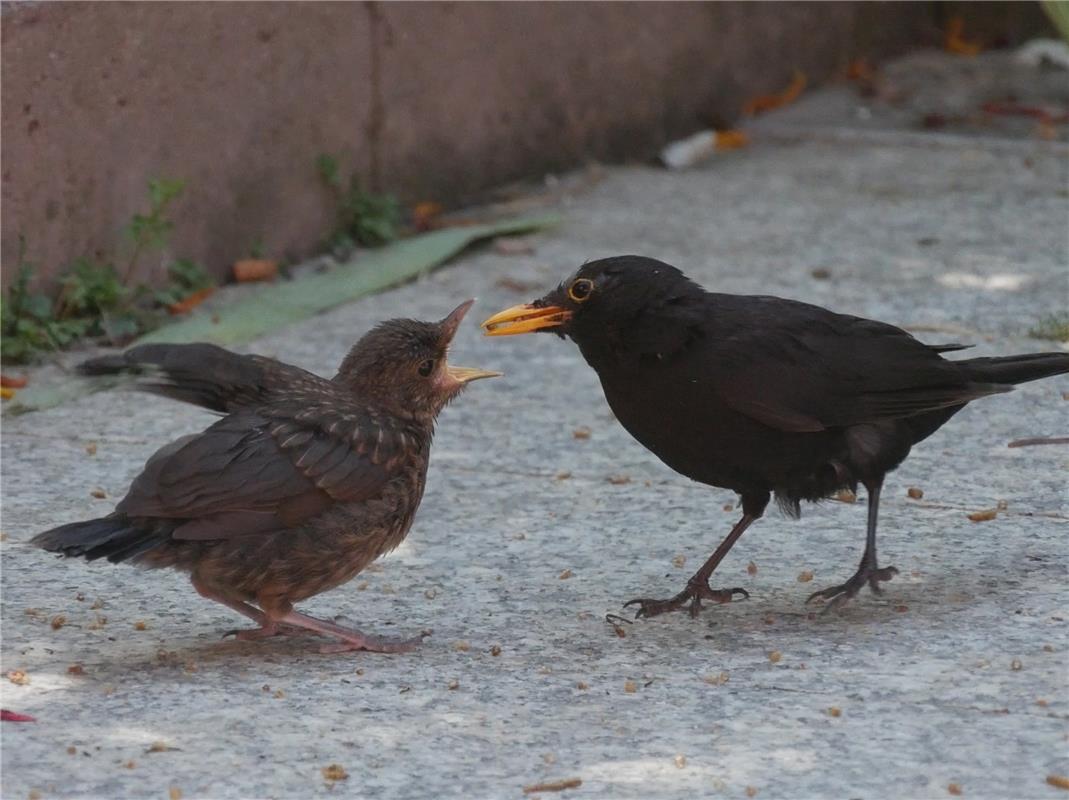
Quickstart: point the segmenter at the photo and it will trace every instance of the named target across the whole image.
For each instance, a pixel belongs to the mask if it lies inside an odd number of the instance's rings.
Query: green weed
[[[371,193],[362,189],[357,175],[352,174],[347,181],[343,179],[337,157],[322,153],[316,160],[316,168],[321,179],[334,196],[338,206],[336,227],[327,240],[328,247],[351,247],[357,244],[368,246],[381,246],[397,238],[402,217],[402,211],[399,201],[392,195]]]
[[[55,300],[30,289],[34,268],[25,258],[25,243],[21,236],[16,276],[0,308],[0,359],[5,363],[24,363],[35,360],[43,353],[62,349],[79,340],[91,339],[110,344],[122,344],[158,326],[166,317],[166,308],[195,292],[213,285],[212,279],[201,266],[187,259],[176,260],[168,269],[168,284],[154,293],[145,286],[129,287],[128,281],[145,252],[164,249],[173,226],[165,214],[168,207],[181,194],[183,181],[159,179],[149,181],[149,211],[145,214],[135,214],[124,230],[131,243],[131,250],[122,278],[113,264],[84,258],[77,259],[61,278]]]
[[[1031,338],[1069,342],[1069,312],[1059,312],[1042,317],[1035,326],[1029,330],[1028,334]]]

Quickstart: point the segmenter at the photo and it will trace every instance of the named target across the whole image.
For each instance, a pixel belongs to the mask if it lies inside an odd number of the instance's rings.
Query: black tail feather
[[[57,552],[69,557],[83,557],[89,561],[104,558],[115,564],[141,554],[169,540],[169,531],[140,528],[124,515],[114,514],[107,517],[68,524],[40,533],[31,540],[31,544],[52,552]]]
[[[1069,372],[1069,353],[1049,353],[1042,353],[1000,357],[987,357],[964,360],[956,362],[967,371],[970,380],[998,384],[1018,384]]]

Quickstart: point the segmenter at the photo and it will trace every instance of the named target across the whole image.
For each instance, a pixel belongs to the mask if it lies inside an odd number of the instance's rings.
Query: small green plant
[[[362,189],[358,177],[353,173],[347,181],[343,180],[337,158],[328,154],[321,154],[316,160],[316,168],[323,182],[334,195],[338,205],[337,227],[328,240],[328,245],[334,247],[358,244],[369,246],[380,246],[397,238],[403,210],[396,198],[391,195],[370,193]]]
[[[156,292],[155,297],[157,303],[162,306],[169,306],[179,302],[191,294],[215,285],[214,281],[202,266],[189,259],[178,259],[168,269],[169,284],[163,289]]]
[[[132,244],[131,252],[122,279],[123,285],[128,285],[142,254],[150,249],[163,249],[174,224],[164,215],[172,202],[180,196],[186,184],[181,180],[160,178],[150,180],[148,185],[150,206],[148,214],[135,214],[124,231]]]
[[[86,325],[80,320],[58,320],[53,313],[53,302],[49,297],[30,291],[30,283],[34,266],[25,260],[25,240],[20,236],[17,274],[0,309],[0,360],[6,363],[24,363],[31,360],[40,352],[59,349],[85,334]]]
[[[1069,342],[1069,312],[1059,312],[1042,317],[1035,326],[1029,330],[1028,334],[1031,338]]]
[[[165,309],[214,284],[213,280],[201,266],[188,259],[176,260],[168,269],[168,284],[156,293],[144,286],[132,288],[127,284],[141,256],[148,250],[164,248],[173,224],[164,215],[169,205],[182,191],[182,181],[160,179],[149,182],[149,213],[135,214],[125,231],[132,244],[132,250],[122,278],[113,264],[84,258],[76,260],[61,279],[55,300],[30,290],[34,266],[25,260],[25,241],[20,237],[17,274],[0,309],[0,357],[4,363],[23,363],[34,360],[42,353],[61,349],[80,339],[97,339],[109,344],[121,344],[158,326],[166,318]]]

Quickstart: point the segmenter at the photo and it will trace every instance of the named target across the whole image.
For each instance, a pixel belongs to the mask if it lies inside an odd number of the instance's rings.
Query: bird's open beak
[[[512,335],[559,327],[571,318],[572,312],[558,306],[549,305],[540,307],[533,304],[512,306],[494,315],[482,323],[486,336]]]
[[[502,376],[501,372],[483,370],[475,368],[460,367],[449,365],[446,368],[448,376],[462,385],[481,379]]]

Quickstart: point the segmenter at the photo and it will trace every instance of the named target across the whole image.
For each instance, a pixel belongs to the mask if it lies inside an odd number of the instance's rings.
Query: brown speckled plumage
[[[235,354],[211,345],[145,345],[121,355],[88,361],[82,370],[90,374],[140,374],[141,388],[208,408],[225,415],[205,431],[176,440],[153,455],[113,513],[105,518],[62,526],[36,536],[34,544],[66,555],[131,562],[149,568],[171,567],[188,572],[197,591],[254,619],[262,627],[239,634],[243,638],[259,638],[303,628],[341,640],[328,649],[404,650],[414,642],[388,642],[298,614],[293,604],[350,580],[373,560],[397,546],[409,530],[422,497],[435,417],[468,381],[495,374],[447,366],[445,353],[470,300],[437,324],[397,319],[380,324],[352,348],[335,377],[329,380],[271,359]]]

